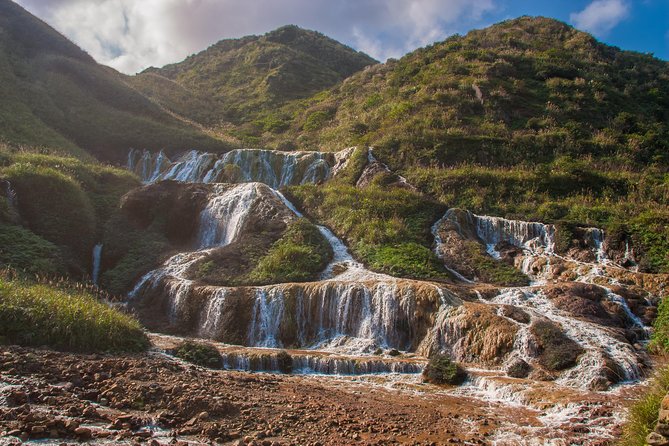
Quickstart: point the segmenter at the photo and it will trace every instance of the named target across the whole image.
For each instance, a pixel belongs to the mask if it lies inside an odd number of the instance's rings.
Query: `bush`
[[[662,399],[669,393],[669,366],[659,370],[652,379],[650,385],[644,388],[643,392],[638,399],[629,409],[626,422],[623,428],[623,434],[620,443],[621,446],[645,446],[647,436],[654,428],[657,421]]]
[[[288,374],[292,373],[293,369],[293,359],[291,355],[286,351],[282,350],[276,356],[277,358],[278,370],[283,373]]]
[[[28,226],[32,231],[57,245],[69,247],[78,258],[88,258],[94,240],[96,227],[94,211],[89,199],[76,181],[52,168],[46,167],[38,167],[31,164],[15,164],[1,171],[3,176],[9,180],[17,192],[19,212],[22,218],[27,221]]]
[[[133,318],[98,301],[89,294],[65,291],[49,286],[32,284],[19,280],[10,280],[0,276],[0,336],[5,337],[9,342],[29,346],[40,346],[45,345],[56,349],[79,352],[136,352],[145,350],[148,346],[149,342],[139,323]]]
[[[185,341],[174,349],[174,355],[179,358],[191,363],[201,366],[211,368],[221,368],[222,362],[222,358],[218,350],[213,345],[204,343],[188,341]]]
[[[452,361],[447,355],[433,355],[430,359],[423,373],[423,377],[425,381],[434,384],[443,385],[441,384],[457,385],[462,384],[465,380],[467,376],[466,371],[457,364]]]

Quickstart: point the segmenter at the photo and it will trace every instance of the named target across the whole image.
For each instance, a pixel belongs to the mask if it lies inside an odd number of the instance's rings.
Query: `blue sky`
[[[652,53],[665,60],[669,60],[669,0],[363,0],[14,0],[67,36],[99,61],[126,73],[134,73],[150,66],[160,66],[182,60],[188,55],[202,50],[221,39],[264,33],[286,24],[294,24],[321,32],[383,61],[389,57],[398,57],[421,46],[441,40],[455,33],[463,34],[472,29],[484,27],[503,20],[524,15],[540,15],[559,19],[591,33],[604,42],[625,49]]]

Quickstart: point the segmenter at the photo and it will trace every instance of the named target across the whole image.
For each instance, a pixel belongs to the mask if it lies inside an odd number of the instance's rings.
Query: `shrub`
[[[669,366],[659,370],[652,379],[650,385],[644,389],[638,400],[632,404],[629,409],[620,444],[622,446],[642,446],[646,445],[646,436],[653,430],[658,418],[661,402],[665,395],[669,394]]]
[[[188,362],[205,367],[212,368],[220,368],[222,363],[222,358],[218,350],[213,345],[199,342],[185,341],[175,348],[174,353],[175,356]]]
[[[54,169],[47,167],[38,167],[31,164],[15,164],[2,171],[2,175],[10,181],[17,192],[19,210],[22,218],[26,220],[29,227],[32,231],[57,245],[69,247],[74,253],[82,258],[89,255],[89,250],[94,241],[95,231],[95,215],[90,201],[77,182]]]
[[[30,346],[48,346],[61,350],[81,352],[123,351],[134,352],[145,350],[149,344],[148,340],[139,323],[133,318],[98,301],[89,294],[63,291],[50,286],[30,284],[20,280],[11,280],[0,277],[0,334],[10,342]]]
[[[283,373],[288,374],[292,373],[293,369],[293,359],[291,355],[283,350],[276,354],[278,369]]]
[[[259,284],[289,282],[300,282],[316,279],[318,274],[325,268],[332,257],[332,251],[328,242],[314,225],[305,219],[299,219],[290,225],[284,235],[274,243],[267,253],[249,275],[249,282]]]
[[[443,384],[456,385],[463,383],[467,376],[466,371],[454,362],[446,355],[439,354],[431,357],[427,365],[424,370],[423,375],[424,380],[429,383],[443,385]]]

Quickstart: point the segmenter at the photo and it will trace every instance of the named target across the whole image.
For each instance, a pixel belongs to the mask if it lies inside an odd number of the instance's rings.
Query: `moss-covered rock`
[[[423,375],[424,381],[434,384],[445,385],[458,385],[463,383],[467,376],[465,370],[445,355],[435,355],[430,358],[428,363],[424,370]]]

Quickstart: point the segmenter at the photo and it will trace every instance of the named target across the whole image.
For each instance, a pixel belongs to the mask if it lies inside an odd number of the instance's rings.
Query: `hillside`
[[[129,147],[143,147],[155,150],[164,148],[174,151],[183,150],[195,146],[214,151],[225,150],[228,145],[204,134],[201,130],[176,118],[127,85],[121,75],[110,68],[99,65],[91,57],[43,22],[34,17],[10,0],[0,0],[0,107],[0,140],[15,145],[38,146],[71,153],[81,157],[93,156],[105,160],[119,161],[124,160]]]
[[[247,123],[263,116],[263,112],[276,108],[291,100],[306,98],[332,86],[369,65],[376,63],[373,59],[317,32],[302,29],[296,26],[285,26],[261,36],[249,36],[239,39],[223,40],[179,63],[168,65],[162,68],[150,68],[130,80],[137,88],[160,102],[170,109],[206,125],[217,125],[224,121],[236,124]],[[265,129],[271,131],[283,130],[276,127],[277,123],[267,121],[260,124]]]
[[[669,118],[669,64],[651,56],[622,50],[599,43],[591,36],[554,19],[523,17],[504,22],[419,49],[401,58],[356,74],[341,84],[311,100],[290,124],[289,139],[300,133],[303,146],[315,144],[335,148],[343,145],[368,144],[397,159],[395,164],[448,165],[470,162],[488,165],[511,165],[526,162],[547,162],[560,155],[587,156],[644,164],[667,161],[669,146],[666,123]]]

